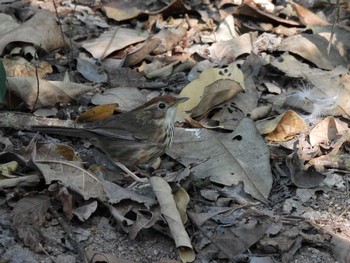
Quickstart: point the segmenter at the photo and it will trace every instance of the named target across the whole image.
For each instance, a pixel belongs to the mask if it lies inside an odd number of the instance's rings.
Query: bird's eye
[[[161,109],[165,109],[166,108],[166,104],[161,102],[161,103],[158,104],[158,108]]]

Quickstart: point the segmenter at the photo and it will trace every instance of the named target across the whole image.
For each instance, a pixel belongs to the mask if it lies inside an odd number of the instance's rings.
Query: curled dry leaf
[[[271,224],[272,219],[268,216],[262,215],[256,215],[256,211],[251,211],[250,214],[246,212],[240,217],[235,220],[231,219],[232,225],[230,224],[221,231],[216,231],[211,237],[212,242],[220,249],[225,258],[234,259],[234,257],[243,253],[265,236],[267,231]],[[226,216],[225,220],[230,220],[230,216]]]
[[[264,105],[266,106],[261,106],[254,109],[249,115],[249,117],[253,120],[257,120],[261,119],[266,118],[271,111],[272,110],[272,106],[270,105]]]
[[[89,219],[93,212],[94,213],[96,210],[98,205],[97,201],[92,201],[91,203],[75,208],[72,211],[72,213],[78,217],[80,221],[84,222],[88,219]]]
[[[233,39],[212,44],[208,49],[210,54],[208,55],[211,60],[219,64],[226,64],[234,62],[238,57],[244,54],[250,54],[253,48],[252,43],[255,43],[258,35],[256,31],[255,33],[247,33]]]
[[[123,67],[129,67],[137,64],[140,62],[150,54],[161,42],[161,40],[157,38],[153,37],[153,38],[147,40],[141,47],[134,51],[128,54],[125,58],[125,59],[123,63]]]
[[[46,222],[47,218],[46,213],[50,206],[50,201],[49,197],[41,195],[35,196],[28,196],[21,199],[16,203],[14,208],[11,212],[13,220],[12,227],[17,230],[17,235],[22,241],[26,246],[30,247],[33,251],[38,252],[42,252],[43,250],[42,246],[40,246],[41,239],[41,235],[38,229]]]
[[[3,34],[7,34],[5,33],[10,32],[20,25],[16,20],[15,18],[10,15],[8,15],[4,13],[0,13],[0,32]]]
[[[338,118],[334,118],[333,116],[329,116],[324,119],[313,128],[311,130],[309,136],[310,140],[310,144],[313,146],[322,143],[329,145],[329,143],[338,137],[340,137],[342,133],[343,133],[350,130],[349,129],[348,125],[344,122],[339,120]]]
[[[244,79],[242,71],[238,68],[236,64],[230,64],[227,68],[221,69],[210,68],[201,73],[198,78],[194,80],[190,83],[181,91],[180,96],[190,98],[187,101],[179,105],[177,111],[176,120],[180,122],[184,121],[186,117],[191,116],[191,110],[200,104],[201,100],[205,98],[203,97],[209,96],[209,102],[214,98],[214,100],[216,105],[221,103],[227,100],[233,94],[237,94],[238,90],[245,90]],[[225,96],[215,97],[215,89],[219,90],[222,89],[227,91],[223,91]],[[217,82],[224,84],[221,86],[213,83],[220,80],[224,82]],[[209,107],[213,107],[214,105],[209,103]],[[238,84],[231,84],[235,82]],[[205,110],[209,110],[208,108]],[[206,87],[211,86],[208,88]]]
[[[259,122],[257,126],[258,130],[259,130],[260,134],[267,134],[266,139],[270,141],[277,141],[281,142],[290,140],[298,135],[302,132],[308,131],[308,127],[304,120],[295,112],[291,110],[286,111],[286,112],[271,120]]]
[[[203,97],[199,104],[191,110],[191,117],[196,118],[201,118],[205,115],[214,107],[230,99],[243,90],[241,85],[237,82],[232,80],[226,79],[222,79],[216,81],[204,88]]]
[[[321,156],[314,158],[309,161],[309,164],[315,166],[317,169],[322,171],[326,169],[326,168],[331,169],[335,169],[339,170],[350,171],[350,166],[349,162],[350,156],[349,154],[343,154],[329,153],[329,154]]]
[[[125,200],[130,200],[143,204],[148,208],[149,208],[157,202],[153,199],[149,197],[145,196],[124,188],[114,183],[104,180],[102,182],[103,189],[110,204],[117,204]]]
[[[248,2],[239,6],[233,13],[235,15],[242,15],[250,17],[254,19],[255,20],[264,20],[265,23],[269,22],[282,24],[290,26],[300,26],[300,23],[297,22],[290,19],[285,19],[278,17],[278,16],[267,13],[260,10],[252,3],[254,2]]]
[[[176,61],[174,62],[173,62],[164,66],[148,72],[145,74],[147,78],[153,79],[154,78],[165,78],[169,76],[173,73],[173,67],[180,63],[180,61]]]
[[[184,189],[180,187],[176,192],[174,195],[174,199],[176,204],[176,206],[179,212],[183,223],[185,224],[187,221],[187,215],[186,210],[190,200],[190,198],[188,194]]]
[[[350,242],[348,238],[346,237],[341,236],[341,234],[334,234],[331,240],[332,247],[331,245],[331,247],[334,255],[338,262],[350,262]]]
[[[163,178],[156,176],[150,177],[150,183],[160,205],[161,211],[167,222],[171,233],[175,243],[179,251],[179,255],[183,262],[191,262],[195,260],[195,254],[191,244],[190,239],[186,231],[172,194],[171,189],[167,182]]]
[[[59,201],[61,202],[63,212],[68,220],[72,220],[73,216],[72,210],[73,206],[73,200],[72,196],[64,185],[60,184],[53,184],[49,187],[52,189],[56,187],[57,185],[57,190],[55,194],[55,198]]]

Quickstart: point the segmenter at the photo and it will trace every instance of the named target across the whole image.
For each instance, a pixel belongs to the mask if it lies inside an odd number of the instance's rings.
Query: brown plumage
[[[74,128],[55,126],[32,126],[32,130],[68,136],[87,138],[110,158],[114,161],[130,167],[141,164],[147,163],[162,155],[170,145],[174,134],[174,128],[173,124],[176,112],[176,106],[180,103],[185,101],[189,98],[178,98],[167,95],[154,98],[147,102],[143,105],[131,111],[117,115],[114,115],[106,119],[85,125],[83,128]]]

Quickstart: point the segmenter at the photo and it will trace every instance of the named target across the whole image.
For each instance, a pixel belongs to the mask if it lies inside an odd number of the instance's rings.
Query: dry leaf
[[[22,78],[8,77],[8,90],[15,93],[19,97],[27,104],[30,109],[37,108],[45,107],[49,107],[53,106],[57,104],[65,104],[76,98],[80,95],[94,89],[95,87],[71,82],[61,81],[53,81],[39,80],[39,85],[37,84],[37,80],[34,78]],[[39,88],[39,95],[37,101],[38,86]]]
[[[267,203],[267,199],[272,186],[272,178],[269,154],[269,149],[264,141],[257,132],[254,122],[248,118],[244,118],[239,123],[234,132],[228,134],[215,132],[203,129],[176,129],[173,144],[167,152],[170,156],[186,166],[190,166],[192,172],[200,179],[209,178],[213,182],[229,186],[238,184],[240,182],[244,182],[244,190],[255,198],[262,202]]]
[[[3,61],[6,72],[7,77],[35,77],[37,73],[39,79],[40,79],[44,78],[48,73],[52,73],[52,68],[50,64],[45,61],[38,61],[35,66],[27,61],[25,58],[21,57],[15,57],[7,58],[7,57],[2,60]]]
[[[118,104],[118,109],[121,111],[129,111],[145,103],[146,99],[145,95],[137,88],[133,87],[120,87],[116,88],[112,88],[107,90],[103,93],[97,93],[92,97],[91,102],[96,105],[113,104]]]
[[[303,161],[300,160],[298,154],[294,152],[286,158],[286,163],[289,169],[291,176],[291,180],[297,187],[304,188],[313,188],[319,185],[326,177],[326,176],[318,172],[317,172],[315,168],[311,166],[306,169],[304,168]]]
[[[308,128],[305,122],[295,111],[289,110],[269,122],[276,127],[270,132],[266,135],[265,139],[270,141],[279,142],[289,141],[297,136],[301,133],[307,131]]]
[[[120,50],[132,44],[138,43],[144,41],[148,38],[149,34],[145,31],[140,31],[138,30],[119,27],[114,27],[109,30],[104,32],[99,38],[91,40],[85,41],[81,46],[91,53],[94,58],[102,60],[115,51]]]
[[[236,64],[230,64],[227,68],[221,69],[217,69],[211,68],[206,70],[199,75],[198,79],[194,80],[185,87],[181,92],[179,96],[190,98],[185,102],[180,104],[177,111],[176,120],[180,122],[184,122],[185,118],[190,116],[190,111],[200,103],[205,93],[210,94],[210,90],[206,91],[206,87],[210,85],[219,80],[231,80],[237,82],[241,87],[245,91],[244,78],[242,71],[238,68]],[[220,102],[224,102],[226,98],[222,98],[224,99]]]
[[[111,104],[108,104],[96,106],[90,109],[90,110],[83,113],[78,117],[77,121],[82,122],[92,122],[102,120],[112,115],[113,115],[115,108],[116,110],[117,104],[115,103]]]
[[[53,14],[48,10],[38,10],[33,17],[21,25],[9,31],[5,34],[1,36],[0,41],[0,54],[3,53],[4,49],[9,43],[18,42],[24,42],[33,44],[43,49],[48,53],[53,50],[61,48],[65,45],[65,41],[62,37],[59,26],[57,25],[56,20]]]
[[[342,133],[343,133],[350,130],[349,129],[348,125],[344,122],[343,122],[338,119],[331,116],[329,116],[324,119],[314,127],[311,130],[309,135],[310,141],[311,146],[318,145],[323,142],[325,145],[329,145],[332,141],[338,137],[340,137]]]
[[[292,2],[291,3],[291,4],[296,12],[300,21],[305,25],[309,26],[312,25],[328,25],[329,23],[325,20],[316,15],[312,12],[304,7],[296,3]]]
[[[319,35],[299,34],[284,39],[278,49],[280,51],[288,51],[296,54],[311,62],[321,69],[331,70],[335,68],[340,65],[346,67],[348,63],[336,48],[332,44],[331,48],[330,55],[328,55],[327,47],[329,43],[325,38]]]
[[[178,249],[179,255],[183,262],[191,262],[195,260],[195,254],[191,244],[190,239],[186,231],[175,203],[174,198],[171,192],[171,189],[167,182],[162,178],[157,176],[152,176],[149,181],[156,196],[160,206],[162,213],[166,220],[170,229],[171,234]]]
[[[203,118],[212,108],[230,99],[243,90],[241,86],[238,82],[228,79],[221,79],[214,82],[206,87],[203,92],[202,98],[199,104],[191,110],[191,117],[199,119]]]
[[[86,200],[93,198],[99,198],[101,201],[106,199],[104,190],[100,181],[92,174],[85,170],[84,170],[82,162],[73,161],[69,161],[61,157],[54,144],[37,145],[32,154],[32,162],[36,165],[43,175],[47,184],[49,184],[53,181],[59,181],[68,188],[79,194]]]

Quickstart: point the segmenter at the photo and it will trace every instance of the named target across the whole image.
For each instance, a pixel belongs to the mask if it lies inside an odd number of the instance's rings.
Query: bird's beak
[[[174,104],[175,105],[177,105],[186,101],[190,98],[186,97],[179,97],[181,98],[176,98],[176,100]]]

